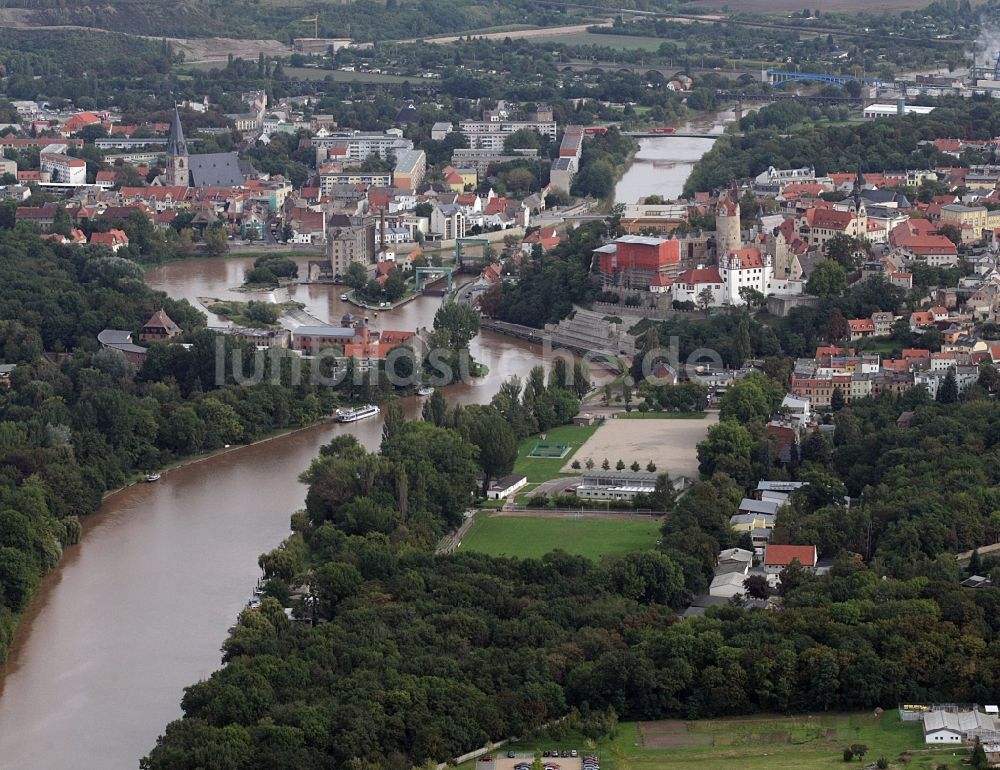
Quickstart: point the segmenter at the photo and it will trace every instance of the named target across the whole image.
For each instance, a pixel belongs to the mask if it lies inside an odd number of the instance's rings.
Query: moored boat
[[[345,408],[337,409],[335,415],[336,421],[345,423],[357,421],[378,415],[380,411],[379,407],[375,405],[369,404],[355,408]]]

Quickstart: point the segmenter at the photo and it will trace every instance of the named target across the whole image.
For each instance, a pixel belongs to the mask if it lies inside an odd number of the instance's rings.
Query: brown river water
[[[168,722],[179,716],[182,687],[209,676],[220,664],[220,646],[259,576],[256,557],[279,544],[289,533],[289,515],[303,506],[306,488],[297,480],[324,444],[339,432],[353,432],[368,449],[376,449],[381,439],[381,417],[347,425],[323,424],[250,447],[240,448],[166,473],[158,483],[136,485],[109,497],[99,511],[85,519],[82,545],[67,547],[63,560],[44,580],[18,630],[8,662],[0,670],[0,770],[135,769]],[[309,314],[336,323],[345,312],[359,312],[339,299],[340,287],[302,285],[254,296],[235,291],[251,258],[178,261],[148,271],[148,284],[200,307],[197,297],[303,301]],[[645,139],[639,161],[620,183],[619,200],[634,200],[638,195],[679,190],[693,163],[711,144],[710,140]],[[541,360],[542,348],[484,331],[472,344],[473,357],[491,368],[487,377],[444,389],[450,402],[485,403],[511,374],[523,377]],[[406,330],[430,325],[441,299],[424,297],[371,320],[377,328]],[[642,163],[645,157],[678,159],[675,167]],[[419,399],[404,400],[409,416],[419,415]]]

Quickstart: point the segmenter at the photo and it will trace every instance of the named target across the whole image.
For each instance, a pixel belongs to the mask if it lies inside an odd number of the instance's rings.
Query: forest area
[[[698,163],[685,185],[684,194],[689,197],[696,191],[718,189],[737,179],[753,177],[772,166],[779,168],[814,167],[818,176],[833,172],[858,170],[876,172],[894,170],[932,168],[936,165],[969,166],[970,158],[960,159],[941,153],[931,145],[919,143],[940,138],[990,139],[1000,133],[1000,105],[988,98],[963,99],[955,97],[937,100],[936,109],[927,116],[906,116],[898,119],[873,121],[849,125],[833,125],[821,123],[822,114],[819,108],[791,100],[776,102],[746,116],[740,122],[742,136],[721,138]]]
[[[597,562],[555,551],[540,559],[495,558],[473,553],[433,556],[433,542],[460,514],[454,489],[473,485],[475,449],[463,433],[461,416],[452,428],[425,422],[397,423],[385,433],[381,454],[368,454],[346,435],[329,444],[302,479],[309,484],[306,509],[293,517],[293,534],[282,547],[261,557],[269,594],[259,612],[245,611],[223,648],[225,668],[185,691],[183,719],[172,722],[142,766],[151,770],[188,767],[200,756],[226,756],[226,768],[409,768],[458,754],[499,738],[537,734],[548,721],[568,713],[585,735],[600,737],[620,719],[698,718],[734,714],[862,709],[904,702],[983,700],[999,686],[1000,589],[964,591],[950,551],[997,535],[996,496],[986,491],[995,481],[1000,407],[985,398],[949,406],[885,398],[846,408],[837,415],[834,442],[810,447],[793,467],[776,468],[767,441],[756,432],[781,389],[761,374],[723,403],[723,420],[700,452],[706,475],[678,503],[664,526],[662,547]],[[675,612],[701,587],[720,547],[736,545],[727,520],[749,485],[762,475],[810,481],[776,531],[779,541],[813,536],[823,552],[837,557],[828,576],[815,577],[794,566],[783,572],[778,590],[782,609],[772,613],[736,605],[711,608],[703,618],[679,621]],[[305,581],[313,592],[291,600],[301,621],[289,620],[281,608]],[[902,408],[916,409],[917,419],[906,431],[895,426]],[[844,507],[843,493],[861,496],[860,506]],[[947,502],[956,499],[964,513],[955,522]],[[973,423],[982,438],[964,447]],[[719,433],[746,430],[727,444]],[[872,528],[872,547],[859,543]]]

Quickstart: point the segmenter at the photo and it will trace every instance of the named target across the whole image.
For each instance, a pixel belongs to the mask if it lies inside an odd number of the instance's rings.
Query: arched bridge
[[[849,75],[835,75],[820,73],[810,73],[766,70],[767,81],[776,86],[791,82],[808,81],[832,84],[842,86],[849,82],[858,82],[869,85],[883,86],[889,84],[876,79],[864,79]]]

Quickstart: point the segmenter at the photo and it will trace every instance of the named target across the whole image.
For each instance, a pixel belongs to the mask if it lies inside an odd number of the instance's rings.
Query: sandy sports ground
[[[628,467],[636,460],[644,468],[651,459],[659,471],[667,471],[672,477],[683,476],[698,478],[697,444],[704,439],[709,427],[718,421],[718,413],[709,413],[702,419],[608,419],[580,448],[573,456],[583,465],[589,457],[599,468],[606,457],[613,468],[620,458]],[[571,473],[575,470],[567,463],[562,470],[566,473]]]

